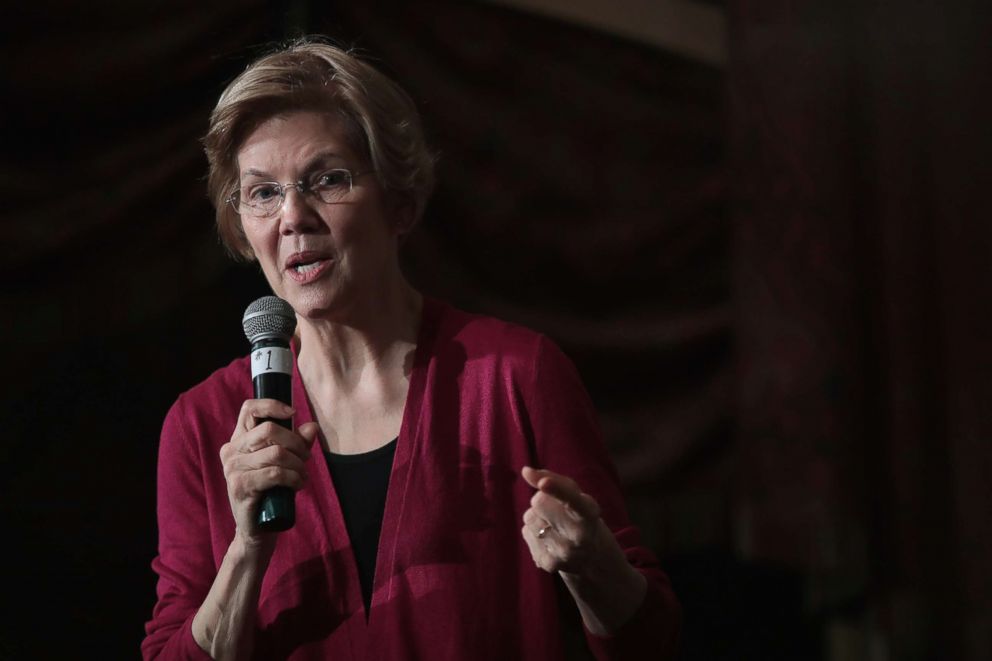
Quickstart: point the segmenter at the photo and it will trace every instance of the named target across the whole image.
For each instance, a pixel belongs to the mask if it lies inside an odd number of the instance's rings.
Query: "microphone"
[[[287,302],[277,296],[264,296],[251,303],[245,311],[242,322],[245,334],[251,346],[250,360],[255,399],[270,398],[292,406],[292,377],[294,356],[288,345],[296,327],[296,314]],[[285,531],[295,524],[295,497],[290,487],[278,486],[264,491],[258,506],[256,521],[260,529],[267,531]],[[291,419],[265,418],[258,422],[271,421],[288,429],[293,429]]]

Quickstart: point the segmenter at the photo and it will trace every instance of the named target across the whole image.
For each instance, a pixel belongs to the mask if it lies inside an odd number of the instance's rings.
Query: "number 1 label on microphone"
[[[277,347],[266,347],[266,348],[258,350],[253,353],[251,362],[252,370],[252,379],[262,374],[273,373],[280,373],[292,375],[293,359],[293,354],[291,350]]]

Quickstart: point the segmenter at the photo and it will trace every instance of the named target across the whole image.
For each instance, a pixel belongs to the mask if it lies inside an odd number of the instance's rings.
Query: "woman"
[[[563,659],[562,610],[578,611],[589,648],[600,659],[671,655],[678,632],[678,607],[667,580],[625,516],[615,474],[596,430],[595,413],[572,365],[550,341],[531,331],[425,299],[407,283],[398,266],[399,239],[420,219],[433,185],[433,166],[412,101],[397,85],[368,65],[334,46],[305,41],[259,59],[228,86],[213,113],[205,144],[210,166],[209,186],[222,238],[233,253],[258,261],[273,291],[297,313],[293,406],[253,397],[248,359],[238,359],[177,399],[163,426],[158,475],[160,547],[152,566],[159,575],[158,598],[143,646],[145,658]],[[278,485],[296,490],[296,525],[282,534],[259,531],[254,514],[261,493]],[[291,417],[294,431],[260,420]],[[559,576],[568,597],[559,601],[554,578]]]

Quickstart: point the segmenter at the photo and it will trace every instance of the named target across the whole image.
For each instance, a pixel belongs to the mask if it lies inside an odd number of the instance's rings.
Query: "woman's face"
[[[352,305],[375,296],[385,279],[397,274],[397,224],[389,214],[386,200],[373,173],[354,177],[351,192],[342,202],[328,204],[295,188],[285,188],[285,203],[271,216],[263,219],[242,213],[241,221],[246,236],[273,291],[288,302],[303,317],[340,317]],[[239,149],[237,158],[242,190],[255,183],[311,181],[322,172],[343,167],[355,174],[368,171],[371,167],[349,147],[343,121],[332,115],[313,112],[296,112],[269,119],[252,132]]]

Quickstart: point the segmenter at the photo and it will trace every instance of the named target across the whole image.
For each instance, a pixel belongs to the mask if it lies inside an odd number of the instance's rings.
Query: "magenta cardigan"
[[[367,620],[356,565],[323,453],[313,452],[308,462],[309,483],[296,495],[296,527],[281,534],[262,587],[257,613],[256,659],[433,660],[552,660],[564,658],[559,608],[576,608],[568,601],[558,602],[554,576],[536,568],[519,531],[532,491],[519,474],[523,465],[546,468],[572,477],[601,504],[602,514],[632,564],[648,578],[648,595],[635,617],[611,638],[585,633],[586,642],[597,659],[673,658],[679,627],[679,608],[668,580],[628,519],[615,472],[605,450],[591,403],[572,364],[548,338],[518,326],[461,311],[427,298],[384,511],[370,611]],[[242,357],[180,396],[163,422],[158,469],[159,554],[151,564],[158,577],[157,600],[142,648],[144,658],[209,658],[193,641],[190,622],[206,595],[235,531],[218,449],[229,439],[243,401],[252,397],[250,366]],[[298,371],[294,380],[295,426],[315,419]]]

